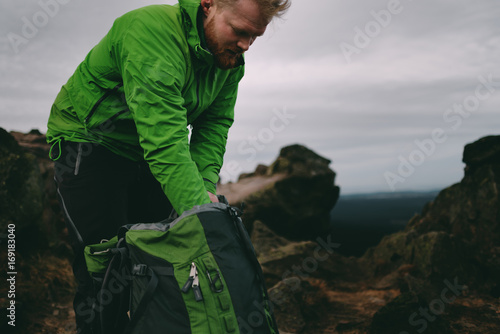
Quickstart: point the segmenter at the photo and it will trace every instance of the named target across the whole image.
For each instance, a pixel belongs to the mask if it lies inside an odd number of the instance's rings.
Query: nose
[[[244,52],[246,52],[253,43],[255,39],[254,37],[244,37],[246,38],[242,38],[238,41],[237,46]]]

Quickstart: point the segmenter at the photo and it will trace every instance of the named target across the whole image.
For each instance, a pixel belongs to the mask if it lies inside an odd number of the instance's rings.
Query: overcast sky
[[[240,86],[235,125],[231,128],[222,180],[234,179],[242,172],[252,171],[258,163],[269,164],[276,158],[281,147],[299,142],[332,161],[331,168],[336,171],[338,184],[343,194],[363,192],[441,189],[459,181],[463,175],[462,153],[464,145],[485,136],[500,133],[500,2],[496,0],[475,1],[455,0],[364,0],[295,0],[286,17],[273,22],[264,36],[258,39],[246,55],[246,74]],[[161,2],[129,0],[2,0],[0,4],[0,126],[8,130],[28,131],[34,127],[45,133],[50,107],[59,90],[88,52],[107,32],[115,18],[132,9]]]

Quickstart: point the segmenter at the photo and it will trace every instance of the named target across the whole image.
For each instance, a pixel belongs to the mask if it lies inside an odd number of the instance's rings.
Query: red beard
[[[207,24],[205,31],[205,34],[207,46],[211,53],[213,54],[216,66],[222,69],[231,69],[237,66],[240,62],[243,51],[230,48],[225,48],[219,44],[216,37],[214,20],[210,20]]]

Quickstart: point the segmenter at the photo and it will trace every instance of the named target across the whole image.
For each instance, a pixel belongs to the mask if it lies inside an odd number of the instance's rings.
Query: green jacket
[[[244,75],[244,64],[232,70],[221,70],[215,66],[212,54],[202,47],[200,36],[204,37],[199,15],[200,0],[181,0],[178,5],[152,5],[129,12],[116,20],[108,33],[89,53],[59,93],[53,105],[48,122],[47,141],[55,146],[62,140],[99,143],[114,152],[135,161],[145,159],[178,214],[195,206],[210,202],[207,191],[214,193],[225,150],[228,131],[233,122],[238,83]],[[193,127],[189,142],[188,124]]]

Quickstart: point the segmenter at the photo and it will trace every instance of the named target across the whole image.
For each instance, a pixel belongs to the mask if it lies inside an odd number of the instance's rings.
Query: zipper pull
[[[181,290],[182,292],[187,293],[192,286],[195,279],[195,275],[197,278],[197,271],[196,266],[194,262],[192,262],[190,272],[189,278],[188,279],[184,285]]]
[[[195,274],[194,279],[192,283],[192,286],[196,301],[199,302],[203,300],[203,298],[200,287],[199,286],[199,279],[197,271],[195,266]]]

